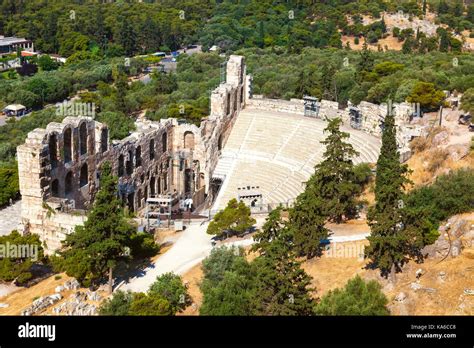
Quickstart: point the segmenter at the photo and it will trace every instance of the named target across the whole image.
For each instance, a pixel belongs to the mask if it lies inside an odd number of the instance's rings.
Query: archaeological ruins
[[[365,102],[339,110],[337,103],[313,98],[291,101],[264,99],[251,93],[251,76],[246,74],[244,57],[232,55],[227,61],[226,78],[211,94],[210,115],[202,121],[200,127],[170,118],[155,122],[143,120],[136,123],[137,129],[124,140],[110,142],[107,126],[89,117],[67,117],[60,123],[51,123],[44,129],[36,129],[29,133],[25,143],[17,147],[22,209],[22,231],[39,234],[48,253],[58,249],[66,235],[72,232],[76,225],[82,224],[100,186],[100,168],[104,161],[110,162],[114,173],[119,179],[118,194],[128,209],[141,217],[149,213],[147,202],[158,205],[158,214],[169,214],[170,208],[192,198],[193,209],[214,211],[223,207],[230,198],[241,198],[251,205],[287,203],[302,191],[304,182],[311,174],[314,165],[321,160],[323,132],[328,118],[341,117],[344,122],[344,130],[351,134],[350,140],[360,153],[355,162],[375,162],[378,156],[383,120],[387,112],[387,105],[377,105]],[[392,105],[398,127],[399,145],[403,161],[409,157],[408,142],[415,136],[420,135],[419,130],[406,124],[412,116],[413,108],[407,103]]]

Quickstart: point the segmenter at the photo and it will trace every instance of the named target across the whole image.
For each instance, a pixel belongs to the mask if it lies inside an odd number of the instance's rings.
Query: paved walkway
[[[16,202],[12,206],[8,206],[0,210],[0,236],[10,234],[12,230],[16,229],[21,221],[21,200]]]
[[[211,236],[206,233],[208,223],[201,225],[199,223],[190,225],[184,231],[179,232],[181,235],[174,245],[164,254],[156,260],[152,266],[146,269],[140,274],[132,278],[126,283],[120,287],[120,290],[129,290],[137,292],[143,292],[147,291],[150,285],[155,281],[156,277],[164,273],[171,272],[178,274],[183,274],[208,256],[212,248]]]
[[[154,264],[137,274],[118,288],[123,291],[146,292],[150,286],[156,279],[156,277],[168,272],[172,272],[176,274],[183,275],[193,267],[198,264],[209,255],[213,247],[211,240],[212,237],[206,233],[208,222],[202,224],[194,223],[186,228],[181,234],[178,239],[169,250],[155,261]],[[335,235],[330,238],[333,242],[345,242],[365,239],[369,233],[360,233],[356,235]],[[222,244],[228,246],[232,245],[245,247],[251,245],[254,241],[250,238],[233,240]],[[260,228],[265,221],[265,217],[258,217],[256,227]]]

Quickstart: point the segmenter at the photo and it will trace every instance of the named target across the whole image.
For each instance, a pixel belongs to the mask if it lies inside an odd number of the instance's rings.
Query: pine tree
[[[128,110],[126,102],[126,96],[128,88],[128,84],[127,77],[124,73],[118,72],[115,78],[115,96],[114,94],[115,106],[116,110],[126,114],[128,113]]]
[[[351,136],[347,133],[343,132],[339,129],[342,121],[339,117],[330,121],[328,125],[324,131],[330,133],[322,143],[327,147],[324,153],[324,160],[315,167],[315,173],[309,181],[309,185],[313,186],[317,193],[324,201],[324,215],[336,223],[341,223],[344,219],[353,218],[357,213],[357,203],[355,198],[360,192],[360,186],[355,183],[354,164],[353,166],[352,158],[358,155],[351,144],[343,141]]]
[[[385,119],[381,151],[377,163],[377,170],[375,184],[375,205],[370,208],[367,217],[368,223],[371,229],[371,235],[367,238],[370,244],[365,249],[365,257],[369,259],[368,268],[378,268],[384,277],[391,276],[391,282],[395,282],[395,274],[399,272],[410,256],[415,256],[418,252],[416,245],[422,237],[418,234],[416,229],[407,228],[404,221],[404,211],[403,202],[405,186],[410,182],[406,176],[409,172],[407,165],[401,164],[397,146],[394,116],[389,112]]]
[[[252,251],[259,251],[260,254],[264,254],[266,249],[271,242],[277,238],[281,230],[285,225],[281,217],[281,213],[283,208],[280,206],[269,213],[269,214],[261,230],[256,233],[253,238],[255,242],[252,247]]]
[[[360,52],[360,59],[357,65],[357,74],[356,76],[358,81],[360,82],[364,81],[364,76],[365,78],[366,73],[371,71],[374,65],[374,57],[372,53],[368,48],[367,41],[364,41],[363,46],[363,48]]]
[[[439,51],[444,52],[448,52],[449,50],[449,35],[447,31],[443,29],[444,30],[440,30],[439,37]]]
[[[251,217],[251,213],[250,208],[246,206],[244,202],[240,201],[239,202],[234,198],[229,201],[225,209],[218,212],[208,226],[207,233],[220,237],[224,236],[228,237],[232,235],[239,235],[246,231],[256,223],[255,219]]]
[[[278,211],[271,219],[264,229],[268,235],[273,235],[271,242],[264,244],[260,244],[260,256],[255,259],[252,264],[256,271],[255,282],[254,302],[253,306],[256,315],[312,315],[315,303],[310,294],[311,288],[310,289],[311,277],[301,268],[301,264],[297,259],[296,254],[292,246],[293,234],[289,225],[284,223]]]
[[[117,43],[122,46],[127,56],[131,56],[135,53],[137,44],[136,39],[136,34],[133,26],[129,23],[129,19],[122,17],[118,29],[117,36]]]
[[[265,38],[264,24],[263,21],[259,21],[258,28],[258,34],[257,45],[258,47],[263,49],[265,44],[264,38]]]
[[[136,231],[135,227],[128,222],[123,214],[120,201],[117,196],[117,179],[112,176],[110,164],[106,161],[101,168],[100,188],[95,198],[93,206],[87,217],[87,221],[81,226],[76,227],[75,233],[68,235],[64,243],[66,250],[62,252],[66,273],[77,278],[82,284],[87,286],[109,275],[109,291],[111,291],[113,278],[113,271],[119,260],[123,259],[131,236]]]
[[[324,214],[324,201],[312,185],[309,185],[297,198],[294,206],[290,211],[289,217],[291,229],[293,234],[293,241],[295,250],[298,256],[304,256],[309,259],[322,255],[323,247],[321,241],[329,238],[329,230],[325,228],[326,218]]]
[[[357,315],[374,316],[389,315],[390,313],[387,307],[388,300],[381,290],[381,286],[377,281],[373,280],[366,282],[358,275],[349,280],[343,288],[339,288],[330,291],[322,297],[315,310],[317,315]]]

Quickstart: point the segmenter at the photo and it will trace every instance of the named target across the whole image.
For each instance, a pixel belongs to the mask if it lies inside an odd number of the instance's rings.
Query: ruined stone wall
[[[22,223],[24,232],[37,233],[46,244],[46,252],[52,252],[59,248],[64,237],[73,231],[75,226],[84,222],[87,209],[89,209],[100,186],[100,168],[104,161],[111,162],[113,174],[117,176],[119,183],[118,192],[128,209],[139,213],[143,211],[147,197],[171,193],[177,194],[179,199],[193,198],[195,208],[204,202],[209,191],[210,178],[238,113],[244,106],[250,94],[248,83],[250,79],[246,74],[244,59],[240,56],[230,56],[227,65],[227,80],[214,90],[211,97],[211,115],[203,120],[200,127],[192,124],[178,124],[177,119],[164,119],[159,122],[147,121],[136,121],[137,130],[128,137],[119,141],[110,142],[107,126],[88,117],[66,117],[62,123],[51,123],[44,129],[36,129],[28,134],[26,141],[17,148],[20,184],[20,191],[22,195]]]
[[[211,96],[211,115],[201,122],[199,143],[197,157],[204,171],[204,180],[208,189],[213,172],[216,166],[221,152],[229,136],[237,115],[245,106],[249,100],[251,93],[250,88],[251,77],[246,74],[246,68],[243,56],[239,56],[231,55],[227,63],[226,76],[226,82],[218,86],[213,92]]]
[[[75,225],[84,221],[85,211],[91,207],[95,195],[100,185],[100,167],[104,161],[109,161],[112,166],[113,174],[119,178],[119,194],[130,210],[142,210],[145,204],[145,197],[152,194],[167,193],[171,188],[168,181],[171,174],[168,148],[163,148],[163,136],[171,145],[173,121],[151,124],[137,123],[138,130],[127,138],[110,144],[107,126],[86,117],[67,117],[60,123],[50,123],[46,129],[37,129],[29,133],[26,142],[17,148],[18,156],[20,190],[22,197],[22,222],[24,230],[39,234],[42,240],[48,243],[48,248],[56,248],[65,235],[73,230]]]

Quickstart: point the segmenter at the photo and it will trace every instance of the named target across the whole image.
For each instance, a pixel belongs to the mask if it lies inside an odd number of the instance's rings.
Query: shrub
[[[239,235],[246,231],[255,224],[256,220],[251,217],[250,208],[246,206],[244,202],[239,202],[235,199],[231,199],[224,210],[219,211],[209,225],[207,231],[208,234],[215,235],[219,237],[223,236],[228,237],[232,235]]]
[[[153,294],[135,293],[133,297],[129,310],[129,315],[140,316],[168,316],[173,314],[170,304],[167,300],[159,296]]]
[[[160,296],[168,301],[171,307],[173,313],[175,313],[183,310],[191,303],[191,299],[184,285],[180,276],[172,273],[166,273],[156,278],[156,281],[151,285],[148,294],[154,294]]]
[[[16,257],[12,255],[0,255],[0,280],[7,281],[11,281],[16,280],[16,283],[23,284],[33,277],[31,270],[32,266],[37,262],[43,261],[43,249],[38,235],[30,235],[22,236],[17,231],[13,231],[8,235],[0,237],[0,246],[3,247],[5,254],[10,246],[17,246],[17,250],[21,246],[27,245],[30,249],[28,250],[36,250],[30,248],[37,248],[37,255],[15,255]]]
[[[152,235],[145,233],[133,233],[130,238],[130,247],[132,256],[137,259],[151,257],[155,255],[159,252],[160,248],[156,243]]]
[[[434,173],[441,167],[448,157],[449,155],[448,151],[444,149],[437,148],[430,152],[429,159],[430,157],[427,168],[428,171],[433,174]]]
[[[381,286],[374,280],[366,282],[359,276],[356,277],[348,281],[344,288],[332,290],[327,294],[323,296],[320,302],[316,306],[315,311],[317,315],[363,315],[368,316],[381,315],[389,315],[390,313],[386,306],[389,302],[381,290]]]
[[[474,210],[474,195],[471,193],[474,192],[474,170],[470,169],[461,169],[445,175],[440,175],[432,185],[417,188],[408,193],[406,199],[406,206],[419,214],[423,213],[436,230],[440,222],[453,215],[468,212]]]
[[[10,199],[14,199],[18,197],[19,193],[19,186],[18,169],[15,161],[14,163],[10,164],[5,164],[4,163],[5,167],[0,167],[0,207],[9,203]]]
[[[102,303],[99,309],[99,315],[109,315],[120,316],[129,315],[130,307],[132,302],[133,296],[131,292],[117,291],[119,292],[114,293],[113,297],[108,299]]]

